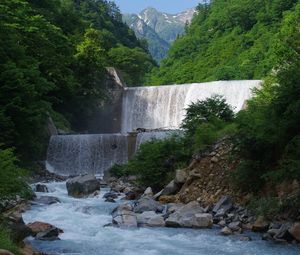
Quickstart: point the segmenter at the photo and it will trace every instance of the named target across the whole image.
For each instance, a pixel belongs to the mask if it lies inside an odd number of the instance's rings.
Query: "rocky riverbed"
[[[150,189],[146,190],[144,194],[138,193],[133,186],[128,186],[123,189],[132,197],[135,192],[136,200],[126,200],[126,194],[116,190],[117,184],[121,187],[122,183],[112,184],[112,188],[101,188],[101,191],[95,192],[90,190],[85,196],[75,197],[68,195],[66,182],[44,184],[48,192],[36,192],[37,199],[23,215],[24,221],[34,234],[26,240],[37,249],[46,254],[67,254],[98,255],[100,250],[102,255],[119,254],[173,254],[240,254],[246,252],[245,254],[279,254],[290,255],[299,254],[300,250],[299,245],[279,245],[272,242],[263,241],[260,234],[254,233],[246,230],[241,223],[228,219],[236,217],[240,213],[246,214],[243,210],[232,205],[230,210],[224,213],[228,216],[216,220],[216,214],[212,209],[219,211],[229,209],[230,199],[226,197],[213,208],[202,208],[199,202],[193,201],[187,204],[162,204],[155,200]],[[224,233],[226,227],[229,233],[235,235],[224,236],[220,234],[221,229]],[[41,238],[39,233],[46,233],[46,238]],[[47,238],[49,232],[53,234],[52,238]],[[279,229],[283,226],[277,225],[275,229]],[[223,221],[224,226],[220,227]]]

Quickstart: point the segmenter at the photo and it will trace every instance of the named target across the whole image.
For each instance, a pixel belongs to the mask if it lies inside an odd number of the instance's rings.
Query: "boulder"
[[[128,203],[125,203],[115,208],[112,213],[113,220],[112,223],[120,227],[131,228],[136,228],[137,226],[137,219],[136,214],[132,211],[133,207]]]
[[[216,217],[221,216],[222,216],[231,210],[233,206],[232,200],[230,196],[223,196],[217,203],[214,207],[212,211],[214,213]]]
[[[57,240],[60,233],[63,233],[63,230],[59,229],[52,225],[47,223],[37,221],[37,222],[27,224],[27,227],[32,231],[32,235],[36,237],[36,239],[43,240]]]
[[[86,175],[82,176],[79,176],[68,180],[66,184],[67,189],[68,191],[68,195],[73,197],[80,198],[85,197],[93,193],[98,190],[100,190],[100,183],[96,178],[94,175]]]
[[[114,192],[107,192],[109,193],[105,193],[103,196],[103,198],[108,199],[117,199],[118,198],[118,194]]]
[[[293,225],[292,223],[285,223],[284,225],[283,223],[279,230],[277,234],[273,236],[274,240],[281,243],[282,242],[286,242],[284,241],[290,242],[294,239],[289,230]]]
[[[233,233],[231,229],[228,227],[226,226],[223,228],[222,229],[220,232],[220,234],[226,236],[234,234]]]
[[[255,222],[252,227],[252,231],[257,232],[264,232],[268,230],[269,223],[263,218],[265,217],[259,216]]]
[[[173,179],[163,190],[161,194],[161,196],[167,196],[172,195],[176,193],[180,190],[180,186],[176,183],[175,182]]]
[[[165,222],[163,216],[155,213],[154,211],[146,211],[141,214],[137,214],[137,221],[139,226],[157,227],[161,227],[165,226]]]
[[[15,255],[9,251],[2,249],[0,249],[0,255]]]
[[[45,231],[37,233],[35,237],[37,240],[50,241],[59,240],[59,238],[58,237],[61,232],[61,230],[55,227],[54,227],[52,228],[51,228]]]
[[[133,200],[137,199],[138,195],[136,192],[132,191],[125,193],[125,195],[124,199],[127,200]]]
[[[110,197],[106,199],[105,202],[114,203],[116,203],[116,201],[112,198]]]
[[[184,184],[187,178],[187,174],[185,170],[176,170],[175,178],[174,181],[175,183],[180,185],[181,183],[181,185]]]
[[[40,204],[49,205],[57,203],[60,203],[60,200],[58,198],[51,196],[42,196],[40,197],[35,199],[33,202],[35,205],[35,203]]]
[[[48,193],[49,192],[48,187],[44,184],[36,184],[34,190],[35,192],[39,192]]]
[[[241,222],[237,221],[236,222],[232,222],[227,226],[233,231],[239,231],[240,230],[242,225]]]
[[[151,187],[149,187],[144,191],[143,196],[152,197],[153,197],[153,192]]]
[[[298,241],[300,241],[300,222],[296,222],[298,223],[294,223],[292,227],[288,230],[291,235]]]
[[[142,197],[142,198],[138,200],[136,205],[134,209],[134,212],[137,213],[142,213],[146,211],[152,211],[160,213],[163,212],[164,208],[164,206],[159,203],[152,198],[148,197]]]
[[[200,228],[204,228],[211,227],[213,223],[211,214],[203,213],[203,209],[199,204],[198,202],[194,201],[193,201],[181,207],[171,214],[169,216],[166,220],[166,226],[173,227],[187,227]]]

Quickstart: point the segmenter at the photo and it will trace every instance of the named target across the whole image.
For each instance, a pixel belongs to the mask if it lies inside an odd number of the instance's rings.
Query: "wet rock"
[[[136,228],[137,226],[137,219],[136,214],[132,211],[133,207],[129,204],[125,203],[127,204],[123,204],[115,208],[112,213],[113,220],[113,224],[114,224],[120,227],[131,228]]]
[[[174,178],[175,183],[180,185],[181,183],[181,185],[184,184],[187,178],[187,174],[185,170],[176,170],[175,180]]]
[[[162,189],[161,191],[157,193],[152,197],[156,200],[160,199],[159,198],[162,194],[163,190]]]
[[[167,196],[172,195],[176,193],[180,190],[180,186],[176,183],[175,182],[173,179],[163,190],[161,196]]]
[[[85,197],[100,189],[100,184],[99,182],[94,175],[86,175],[82,176],[79,176],[68,180],[66,184],[66,186],[68,191],[68,195],[73,197],[80,198]]]
[[[59,234],[64,232],[60,229],[52,225],[47,223],[37,221],[37,222],[27,224],[27,227],[31,230],[32,234],[32,235],[37,237],[37,239],[44,240],[56,240]]]
[[[139,226],[156,227],[161,227],[165,226],[165,222],[163,216],[155,213],[154,211],[146,211],[141,214],[137,214],[137,221]]]
[[[49,192],[48,187],[44,184],[36,184],[34,190],[36,191],[34,192],[39,192],[48,193]]]
[[[291,235],[298,241],[300,241],[300,223],[298,222],[296,223],[294,223],[293,226],[290,227],[289,230],[288,230]]]
[[[33,202],[39,204],[49,205],[57,203],[60,203],[60,200],[58,198],[51,196],[42,196],[40,197],[35,199]]]
[[[61,232],[61,230],[55,227],[52,228],[42,232],[37,233],[35,237],[37,240],[50,241],[59,240],[59,238],[58,237]]]
[[[215,217],[223,216],[225,214],[231,210],[233,206],[232,200],[230,196],[223,196],[214,207],[212,211],[215,215]]]
[[[231,229],[228,227],[226,226],[223,228],[222,229],[220,232],[220,234],[226,236],[234,234],[233,233]]]
[[[2,249],[0,249],[0,255],[15,255],[9,251]]]
[[[259,216],[255,222],[252,227],[252,231],[257,232],[264,232],[268,230],[269,224],[264,218],[265,217]]]
[[[116,201],[112,198],[110,197],[106,199],[105,202],[114,203],[116,203]]]
[[[159,203],[152,198],[147,197],[143,197],[137,201],[137,205],[135,206],[134,211],[136,213],[142,213],[146,211],[154,211],[158,213],[159,213],[163,212],[164,208],[164,206]]]
[[[118,194],[114,192],[107,192],[109,193],[105,193],[103,196],[103,198],[108,199],[117,199],[118,198]]]

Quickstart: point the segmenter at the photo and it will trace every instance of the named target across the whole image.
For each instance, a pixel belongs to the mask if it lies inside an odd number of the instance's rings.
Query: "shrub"
[[[19,251],[18,247],[14,244],[10,237],[10,233],[5,227],[1,226],[0,227],[0,249],[4,249],[14,253],[15,254],[20,254]]]
[[[183,139],[177,136],[172,137],[164,140],[153,140],[146,143],[142,144],[139,150],[136,154],[133,159],[126,164],[122,166],[114,166],[111,173],[118,177],[125,175],[136,175],[138,178],[138,184],[144,187],[151,186],[156,192],[165,186],[170,180],[173,176],[174,171],[178,165],[182,166],[187,163],[190,155],[186,154],[183,145],[182,140]]]
[[[185,130],[190,134],[194,134],[196,130],[201,124],[209,122],[213,119],[219,119],[225,122],[229,122],[233,121],[234,117],[234,113],[232,107],[226,103],[226,100],[221,95],[216,95],[201,101],[199,99],[196,103],[192,103],[186,110],[186,115],[182,123],[181,127]]]
[[[0,198],[15,195],[19,195],[22,197],[28,197],[32,194],[30,188],[24,180],[24,178],[26,171],[22,169],[17,165],[18,161],[14,154],[12,149],[0,149]]]
[[[257,198],[258,197],[254,198],[249,202],[248,207],[251,210],[257,215],[263,216],[268,219],[273,219],[274,216],[278,215],[278,214],[281,210],[281,209],[278,198],[274,197],[263,197]]]

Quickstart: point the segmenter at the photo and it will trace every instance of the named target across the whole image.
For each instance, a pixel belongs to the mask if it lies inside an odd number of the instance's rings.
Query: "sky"
[[[122,13],[138,13],[144,9],[148,7],[153,7],[160,11],[169,13],[173,14],[178,13],[187,9],[195,7],[202,0],[110,0],[113,1],[119,6]]]

